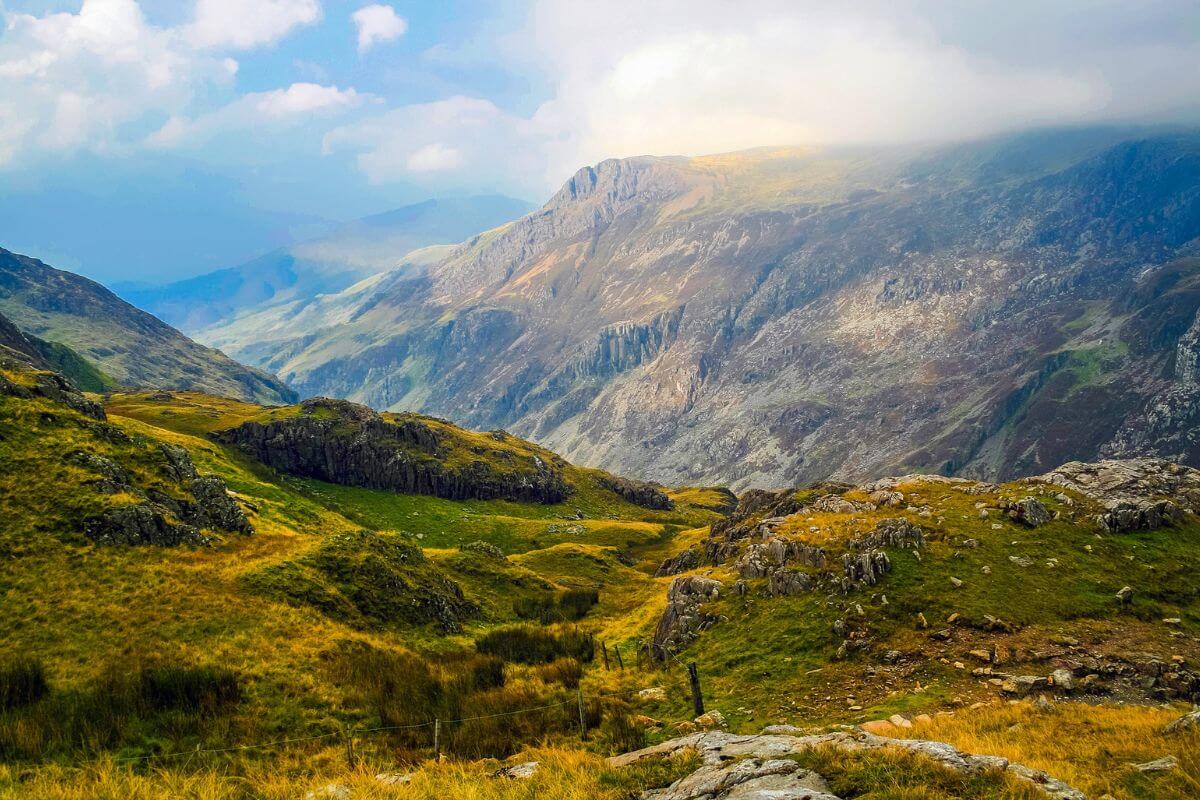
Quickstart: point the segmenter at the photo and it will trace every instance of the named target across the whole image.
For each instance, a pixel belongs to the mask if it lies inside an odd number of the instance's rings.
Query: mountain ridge
[[[1200,304],[1194,255],[1200,228],[1200,139],[1193,131],[1141,132],[1100,129],[1042,132],[960,145],[819,151],[769,150],[690,159],[645,157],[608,161],[579,170],[542,209],[464,243],[419,274],[390,274],[352,298],[327,297],[328,324],[255,341],[251,361],[284,375],[303,393],[341,396],[382,409],[418,409],[477,427],[506,427],[579,461],[669,484],[730,482],[736,487],[789,485],[827,477],[859,479],[913,468],[991,478],[1027,474],[1067,459],[1134,453],[1142,445],[1192,461],[1200,457],[1174,417],[1140,438],[1131,433],[1171,382],[1165,367]],[[1079,391],[1096,401],[1098,426],[1073,421],[1063,401]],[[1142,330],[1163,311],[1165,328]]]
[[[99,283],[0,248],[0,311],[26,334],[66,346],[118,383],[126,386],[161,388],[201,388],[239,398],[286,404],[295,398],[293,391],[272,375],[234,361],[221,352],[200,345],[162,321],[124,301]]]

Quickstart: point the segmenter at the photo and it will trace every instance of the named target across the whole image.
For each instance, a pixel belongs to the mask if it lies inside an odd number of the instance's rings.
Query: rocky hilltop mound
[[[4,522],[12,531],[30,534],[41,530],[69,540],[89,540],[100,545],[202,545],[225,533],[248,534],[254,532],[245,512],[220,477],[200,472],[185,448],[128,433],[108,421],[101,405],[83,396],[68,379],[7,355],[0,347],[0,486],[8,509]]]
[[[786,685],[809,714],[833,709],[845,696],[861,721],[872,720],[865,709],[929,685],[956,708],[987,700],[1044,697],[1044,702],[1074,697],[1200,702],[1200,643],[1190,627],[1200,606],[1193,577],[1200,564],[1200,470],[1159,459],[1067,463],[1049,473],[1002,484],[914,473],[857,485],[824,482],[801,490],[746,492],[731,515],[712,524],[706,536],[668,554],[656,574],[670,578],[664,609],[643,643],[648,656],[667,663],[685,659],[726,665],[712,678],[718,690],[765,680],[764,697]],[[758,643],[744,659],[724,655],[767,630],[778,644]],[[802,651],[783,642],[805,642]]]
[[[268,410],[259,418],[213,434],[217,441],[237,446],[263,463],[282,472],[339,484],[456,499],[501,499],[552,504],[564,501],[572,491],[562,472],[565,462],[550,452],[521,441],[501,431],[482,434],[465,431],[443,421],[412,414],[380,414],[362,405],[317,397],[290,408]]]

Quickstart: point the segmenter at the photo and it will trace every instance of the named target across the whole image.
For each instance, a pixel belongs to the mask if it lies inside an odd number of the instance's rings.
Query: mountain
[[[170,326],[123,301],[101,285],[73,273],[57,270],[41,262],[0,248],[0,312],[27,335],[65,346],[106,375],[107,382],[132,387],[200,389],[228,396],[271,403],[286,403],[296,398],[293,392],[276,378],[261,371],[238,364],[220,352],[197,344]]]
[[[380,408],[419,410],[478,427],[505,427],[577,460],[667,484],[728,482],[738,489],[920,470],[995,479],[1042,471],[1066,460],[1153,452],[1200,463],[1194,423],[1200,416],[1194,364],[1200,303],[1200,137],[1194,131],[1049,130],[951,146],[826,150],[762,150],[700,158],[632,157],[582,169],[541,209],[500,229],[474,237],[423,271],[401,271],[328,298],[292,323],[283,314],[260,322],[240,341],[222,340],[230,353],[285,377],[302,395],[337,395]]]
[[[319,294],[337,292],[371,275],[395,268],[406,254],[432,245],[454,243],[523,215],[531,208],[527,203],[497,194],[461,198],[433,199],[341,225],[325,236],[270,252],[243,265],[160,286],[124,284],[113,287],[124,299],[193,335],[210,326],[219,327],[245,309],[310,299]],[[200,338],[208,344],[220,334],[214,333]]]
[[[8,319],[0,314],[0,351],[7,350],[8,355],[13,356],[38,369],[56,372],[62,375],[83,391],[100,393],[117,388],[119,384],[68,347],[59,343],[46,341],[22,332]]]

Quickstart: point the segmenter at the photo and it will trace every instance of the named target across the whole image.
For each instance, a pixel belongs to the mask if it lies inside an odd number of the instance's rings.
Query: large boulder
[[[715,623],[716,619],[704,613],[701,606],[719,598],[723,585],[718,581],[698,576],[683,576],[674,579],[669,587],[667,604],[653,637],[651,647],[652,655],[661,660],[665,660],[694,641],[701,631]]]

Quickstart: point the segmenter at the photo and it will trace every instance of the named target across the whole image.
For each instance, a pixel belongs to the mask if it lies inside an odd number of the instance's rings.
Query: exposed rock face
[[[893,748],[907,750],[930,759],[955,772],[973,774],[989,771],[1006,772],[1031,785],[1055,800],[1087,800],[1083,793],[1045,773],[999,757],[966,753],[946,743],[915,739],[890,739],[859,730],[802,736],[781,734],[737,735],[718,731],[691,734],[640,750],[609,758],[610,765],[622,768],[647,758],[663,756],[686,750],[695,750],[701,755],[702,767],[664,789],[645,793],[645,800],[720,800],[738,798],[755,798],[779,800],[837,800],[821,776],[802,768],[785,757],[810,749],[825,747],[851,753]]]
[[[1009,515],[1013,520],[1030,527],[1038,527],[1052,520],[1052,515],[1040,501],[1032,497],[1025,497],[1013,503],[1009,509]]]
[[[27,372],[30,381],[18,384],[0,375],[0,394],[26,399],[40,397],[66,406],[90,418],[101,421],[105,420],[105,413],[99,404],[84,397],[72,383],[61,375],[53,372]],[[0,347],[0,369],[7,364],[25,371],[31,366],[39,370],[43,369],[25,359],[18,359],[17,355],[11,351],[5,352]]]
[[[1094,463],[1071,462],[1043,475],[1028,480],[1035,483],[1047,483],[1072,489],[1100,501],[1106,507],[1099,520],[1104,526],[1116,531],[1155,528],[1176,523],[1186,514],[1200,512],[1200,471],[1164,459],[1143,458],[1126,460],[1107,460]]]
[[[723,587],[719,581],[697,576],[676,577],[669,587],[667,606],[652,638],[651,655],[664,661],[671,654],[684,648],[693,641],[703,629],[712,625],[716,620],[703,612],[702,604],[718,598]]]
[[[671,510],[675,505],[660,487],[652,484],[630,480],[616,476],[605,475],[597,479],[601,485],[632,503],[641,507],[656,510]]]
[[[678,555],[664,560],[655,573],[656,577],[675,575],[699,567],[702,562],[702,554],[697,548],[689,548]]]
[[[557,504],[570,495],[571,488],[562,476],[562,462],[549,453],[500,446],[517,442],[499,432],[492,436],[498,444],[492,452],[467,453],[450,460],[452,443],[436,426],[414,415],[385,417],[360,404],[318,398],[302,402],[298,414],[265,422],[251,421],[213,435],[218,441],[235,445],[269,466],[286,473],[348,485],[457,499],[500,499]]]
[[[503,427],[545,444],[571,459],[669,485],[727,484],[739,489],[801,484],[829,476],[852,480],[917,469],[993,479],[1036,473],[1068,460],[1157,452],[1200,463],[1200,397],[1194,389],[1200,269],[1193,247],[1200,232],[1200,155],[1194,134],[1167,134],[1130,140],[1110,130],[1034,134],[921,152],[880,150],[858,160],[834,153],[758,151],[713,159],[643,158],[609,161],[581,171],[545,206],[493,235],[472,239],[420,277],[396,275],[334,301],[326,317],[291,328],[281,319],[272,341],[248,340],[231,348],[294,382],[304,393],[344,396],[382,408],[413,408],[480,428]]]

